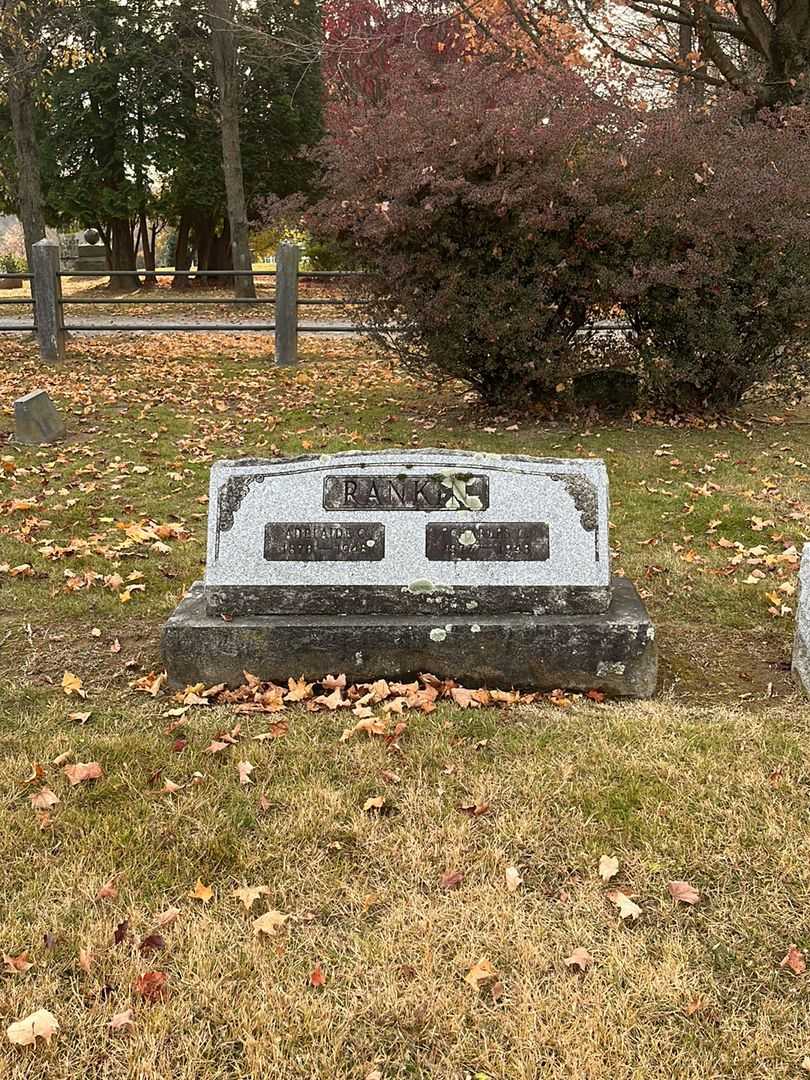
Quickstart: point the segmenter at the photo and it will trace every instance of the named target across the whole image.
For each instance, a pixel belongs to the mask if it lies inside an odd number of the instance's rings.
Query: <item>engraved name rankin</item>
[[[264,559],[271,561],[321,562],[325,561],[348,562],[369,562],[383,560],[385,553],[385,528],[383,524],[373,522],[332,524],[320,522],[276,522],[265,525]]]
[[[489,478],[485,476],[447,473],[438,475],[332,475],[324,477],[323,494],[323,507],[329,510],[374,509],[391,510],[447,511],[452,510],[486,510],[489,505]]]
[[[426,558],[433,561],[546,561],[549,557],[549,529],[545,522],[488,522],[465,525],[450,525],[431,523],[426,526]]]

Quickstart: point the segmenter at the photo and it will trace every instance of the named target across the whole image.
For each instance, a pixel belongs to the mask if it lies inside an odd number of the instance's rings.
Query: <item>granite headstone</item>
[[[171,682],[240,682],[243,669],[268,678],[342,670],[354,678],[400,676],[427,671],[481,684],[603,689],[642,697],[654,693],[656,672],[654,632],[639,596],[627,580],[611,577],[608,532],[608,480],[603,461],[550,459],[437,450],[409,450],[327,455],[275,461],[223,461],[212,468],[209,496],[208,549],[205,577],[177,607],[164,632],[164,653]]]
[[[18,443],[35,445],[57,442],[65,437],[65,424],[47,392],[43,390],[36,390],[14,401],[15,429],[15,439]]]

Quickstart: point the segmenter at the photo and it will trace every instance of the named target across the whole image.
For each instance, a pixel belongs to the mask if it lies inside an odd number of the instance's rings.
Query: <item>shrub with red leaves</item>
[[[327,193],[310,211],[308,224],[318,236],[342,247],[354,265],[366,266],[369,323],[398,326],[382,338],[412,369],[467,380],[489,401],[514,406],[555,395],[555,385],[595,363],[580,332],[590,321],[623,310],[633,326],[629,362],[658,401],[675,404],[686,394],[692,404],[727,405],[802,353],[810,308],[809,113],[800,110],[753,120],[736,101],[697,117],[672,109],[647,115],[596,94],[572,71],[527,72],[480,60],[443,67],[413,65],[392,82],[387,100],[352,115],[322,146]]]

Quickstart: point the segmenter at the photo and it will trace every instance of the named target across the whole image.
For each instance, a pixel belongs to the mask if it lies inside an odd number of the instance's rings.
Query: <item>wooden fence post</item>
[[[281,244],[276,253],[275,327],[275,364],[283,366],[295,365],[298,359],[297,352],[298,314],[297,308],[298,294],[298,274],[300,250],[296,244]]]
[[[61,303],[61,289],[59,247],[57,242],[46,238],[35,243],[32,248],[33,264],[32,269],[32,285],[37,336],[42,359],[48,361],[62,361],[65,354],[65,333],[63,309]]]

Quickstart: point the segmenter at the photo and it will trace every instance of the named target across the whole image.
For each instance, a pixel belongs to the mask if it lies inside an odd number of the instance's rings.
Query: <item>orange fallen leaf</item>
[[[115,884],[115,878],[113,877],[108,880],[98,891],[96,894],[96,900],[105,899],[115,899],[118,895],[118,890]]]
[[[192,898],[201,900],[203,903],[207,903],[213,898],[213,890],[210,886],[206,885],[198,877],[194,890],[188,895]]]
[[[141,975],[134,981],[133,986],[134,991],[145,999],[153,1002],[161,999],[165,999],[168,995],[168,977],[165,972],[150,971]]]
[[[82,688],[82,680],[72,672],[65,670],[63,674],[61,685],[64,692],[68,697],[74,694],[83,698],[86,697],[86,693]]]
[[[304,700],[312,696],[313,683],[307,683],[302,674],[301,679],[295,680],[291,677],[288,680],[289,692],[283,696],[285,700],[295,702]]]
[[[700,897],[698,892],[692,885],[685,881],[680,880],[676,880],[668,883],[667,889],[674,900],[690,905],[698,904]]]
[[[464,978],[466,982],[476,990],[480,989],[482,985],[497,978],[497,973],[488,959],[482,957],[472,967]]]
[[[484,815],[488,813],[490,809],[490,803],[484,801],[476,802],[470,801],[460,805],[458,809],[472,817],[476,817]]]
[[[807,967],[805,957],[803,951],[798,948],[796,944],[791,944],[786,955],[780,963],[780,967],[787,968],[795,975],[800,975],[804,973]]]
[[[97,779],[103,777],[103,770],[101,766],[98,762],[80,763],[64,766],[63,771],[73,786],[86,781]]]
[[[59,1028],[58,1021],[52,1013],[44,1009],[39,1009],[19,1021],[12,1023],[7,1029],[7,1036],[10,1042],[16,1045],[32,1045],[36,1043],[37,1038],[42,1038],[47,1044]]]
[[[311,972],[309,976],[309,981],[310,985],[316,988],[320,988],[324,986],[326,982],[326,977],[319,963]]]
[[[33,963],[29,961],[27,952],[23,952],[17,956],[13,956],[5,953],[1,954],[4,966],[3,974],[13,974],[24,973],[34,966]]]

